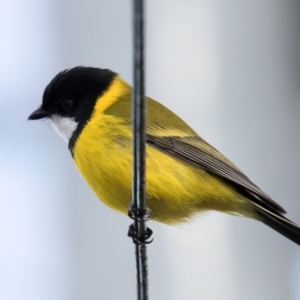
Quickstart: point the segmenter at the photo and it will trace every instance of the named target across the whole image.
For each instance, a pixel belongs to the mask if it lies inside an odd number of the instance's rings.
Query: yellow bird
[[[173,224],[186,221],[193,216],[202,212],[213,210],[254,219],[266,224],[296,243],[300,246],[300,228],[284,216],[285,210],[260,189],[229,160],[204,140],[182,120],[168,109],[154,100],[146,97],[146,184],[147,206],[152,212],[154,220],[169,224]],[[78,66],[61,72],[55,76],[45,89],[41,106],[29,116],[29,120],[48,118],[55,129],[67,143],[76,165],[82,175],[99,198],[108,206],[117,211],[127,214],[131,195],[132,156],[131,87],[114,72],[104,69]]]

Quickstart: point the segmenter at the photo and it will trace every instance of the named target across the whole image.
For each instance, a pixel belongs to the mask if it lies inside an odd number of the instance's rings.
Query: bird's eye
[[[73,106],[73,101],[71,100],[63,100],[61,104],[61,106],[65,111],[69,111]]]

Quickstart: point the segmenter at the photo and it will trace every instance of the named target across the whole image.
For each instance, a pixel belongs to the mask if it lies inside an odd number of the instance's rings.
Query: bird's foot
[[[135,208],[132,202],[129,203],[128,211],[128,215],[131,219],[135,220],[139,220],[148,221],[152,219],[153,217],[152,213],[150,209],[146,207],[145,210],[145,214],[137,213]]]
[[[150,228],[146,228],[146,230],[144,236],[140,237],[139,237],[135,227],[134,224],[129,225],[128,236],[132,238],[134,244],[138,245],[145,244],[150,244],[153,240],[154,239],[149,240],[150,237],[152,236],[153,232]]]
[[[140,237],[139,236],[134,224],[130,224],[128,232],[128,236],[132,238],[134,244],[140,245],[143,244],[150,244],[153,240],[152,238],[149,242],[149,239],[152,236],[153,232],[150,228],[146,228],[144,236]],[[129,203],[128,211],[128,215],[131,219],[139,221],[146,221],[144,222],[151,220],[153,217],[152,213],[150,209],[146,207],[144,213],[137,212],[132,202]]]

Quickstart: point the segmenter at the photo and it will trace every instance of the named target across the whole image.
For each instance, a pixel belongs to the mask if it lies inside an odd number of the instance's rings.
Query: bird
[[[147,206],[151,211],[153,220],[171,225],[188,221],[195,216],[208,211],[216,211],[253,219],[265,224],[300,246],[300,227],[285,216],[286,211],[256,185],[234,164],[216,149],[202,138],[179,117],[163,105],[149,97],[145,97],[146,101],[146,176],[146,188]],[[28,118],[30,120],[49,119],[55,130],[65,141],[80,173],[100,200],[105,204],[116,211],[127,214],[131,199],[132,175],[132,136],[131,101],[132,87],[122,79],[120,75],[110,70],[93,67],[78,66],[59,72],[46,87],[43,94],[42,103]]]

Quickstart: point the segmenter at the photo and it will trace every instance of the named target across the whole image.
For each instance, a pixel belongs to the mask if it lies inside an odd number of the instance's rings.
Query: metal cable
[[[132,104],[133,132],[133,177],[132,193],[133,207],[138,217],[134,219],[134,228],[137,235],[138,239],[143,239],[146,235],[147,225],[143,217],[146,213],[145,198],[145,114],[146,110],[145,103],[145,89],[144,66],[144,0],[133,0],[133,26],[134,33],[133,37],[134,41],[134,80]],[[136,243],[135,247],[137,275],[137,286],[138,300],[148,300],[148,276],[147,253],[146,243],[141,243]]]

